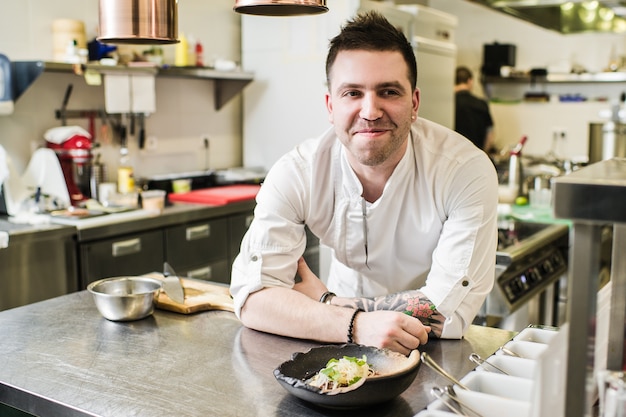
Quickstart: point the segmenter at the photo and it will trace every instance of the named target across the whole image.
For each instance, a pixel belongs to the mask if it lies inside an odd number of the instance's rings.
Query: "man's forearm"
[[[250,294],[243,307],[241,317],[243,324],[247,327],[266,332],[292,337],[332,343],[345,343],[347,339],[347,330],[353,309],[343,308],[336,306],[332,308],[291,289],[274,287],[261,290]]]

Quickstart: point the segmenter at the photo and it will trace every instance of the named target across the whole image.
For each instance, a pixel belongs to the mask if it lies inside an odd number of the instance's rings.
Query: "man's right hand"
[[[360,313],[356,316],[353,332],[354,342],[360,344],[386,348],[408,355],[412,350],[416,349],[421,345],[426,344],[428,340],[428,334],[431,330],[430,326],[425,326],[421,321],[404,313],[393,311],[382,311],[365,312]]]

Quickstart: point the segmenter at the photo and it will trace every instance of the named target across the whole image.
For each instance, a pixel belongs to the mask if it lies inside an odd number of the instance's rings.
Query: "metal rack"
[[[565,416],[572,417],[591,415],[593,389],[595,384],[594,375],[594,364],[596,317],[596,304],[600,272],[600,254],[602,231],[608,225],[613,227],[612,257],[610,278],[612,287],[608,325],[611,330],[607,348],[607,369],[618,370],[623,369],[624,329],[626,314],[626,260],[623,255],[626,244],[626,158],[615,158],[598,162],[568,175],[556,178],[553,187],[554,214],[556,218],[564,218],[573,220],[573,242],[570,252],[570,277],[567,312],[567,320],[569,324],[566,391],[565,396]]]
[[[113,66],[94,64],[74,64],[40,61],[16,61],[12,63],[14,79],[14,94],[16,101],[34,81],[44,72],[71,73],[82,76],[88,71],[92,71],[102,74],[153,74],[159,77],[171,77],[214,80],[216,84],[215,93],[215,106],[218,111],[230,100],[238,94],[253,80],[253,73],[241,71],[220,71],[209,68],[189,67],[166,67],[162,68],[139,66],[129,66],[125,65]]]

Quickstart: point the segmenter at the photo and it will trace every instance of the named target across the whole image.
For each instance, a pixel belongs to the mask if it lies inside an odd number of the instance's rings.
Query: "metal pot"
[[[104,43],[143,44],[169,44],[178,43],[177,0],[99,0],[100,35],[97,40]]]
[[[257,15],[279,16],[302,15],[307,15],[324,13],[328,11],[326,4],[326,0],[236,0],[233,9],[239,13]]]
[[[603,123],[590,123],[589,128],[589,163],[592,163],[616,157],[626,157],[626,124],[619,122],[610,121]]]

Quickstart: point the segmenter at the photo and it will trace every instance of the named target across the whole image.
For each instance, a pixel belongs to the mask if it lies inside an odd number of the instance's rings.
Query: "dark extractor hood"
[[[572,0],[568,1],[562,0],[467,0],[479,4],[545,28],[565,34],[582,33],[587,32],[626,33],[626,0]]]

